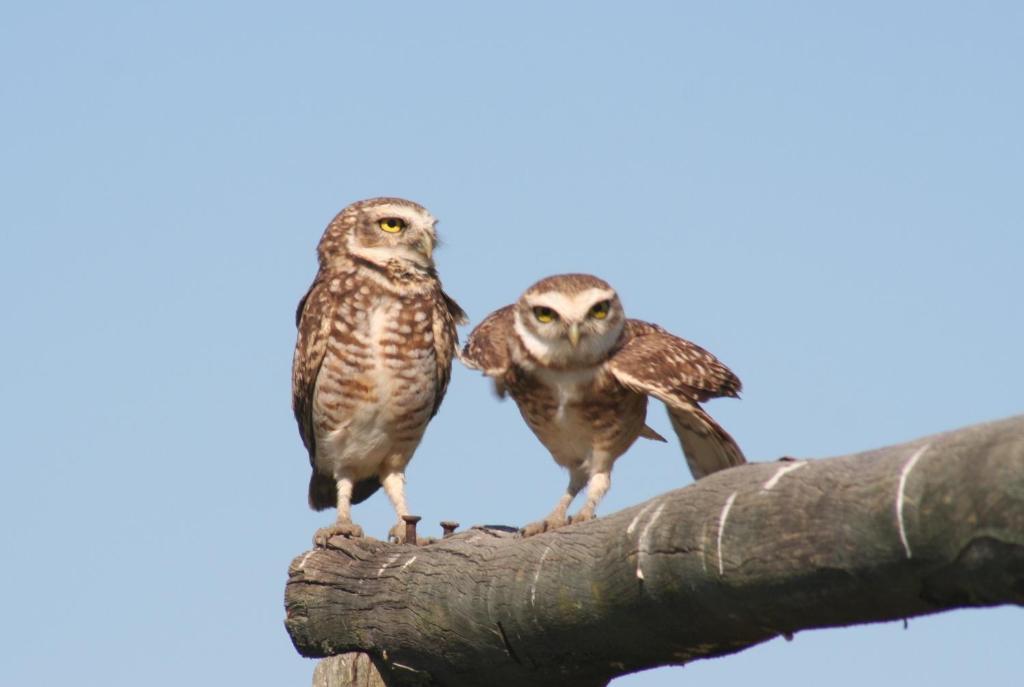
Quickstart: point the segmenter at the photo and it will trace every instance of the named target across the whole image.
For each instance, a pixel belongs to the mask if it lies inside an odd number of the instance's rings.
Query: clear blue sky
[[[4,622],[0,624],[0,683],[7,685],[307,685],[313,664],[295,654],[282,626],[287,564],[332,516],[306,509],[307,462],[289,408],[294,306],[314,275],[316,242],[329,219],[350,201],[381,194],[409,197],[433,211],[446,244],[437,254],[444,283],[476,322],[542,276],[564,271],[591,271],[616,285],[630,314],[657,322],[711,349],[743,378],[745,397],[709,405],[755,460],[842,454],[1023,412],[1024,6],[1017,2],[695,3],[372,3],[9,2],[0,11],[0,180],[2,187],[0,384]],[[804,633],[733,657],[624,678],[615,686],[695,684],[961,685],[979,675],[998,685],[1018,679],[1024,616],[1018,608],[954,613],[900,624]],[[439,520],[520,524],[547,513],[566,480],[508,403],[494,401],[480,376],[461,368],[409,471],[409,503],[434,531]],[[690,481],[677,447],[645,442],[618,462],[605,515]],[[382,538],[394,517],[382,494],[353,511],[369,533]],[[670,432],[661,409],[653,410],[652,426]]]

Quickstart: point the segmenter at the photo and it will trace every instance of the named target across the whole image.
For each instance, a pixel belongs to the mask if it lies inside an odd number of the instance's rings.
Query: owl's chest
[[[617,384],[599,367],[582,370],[554,370],[539,368],[530,371],[518,370],[509,387],[525,419],[544,444],[556,454],[575,455],[585,453],[611,429],[623,407],[623,388]]]
[[[421,437],[435,402],[438,369],[429,304],[414,298],[403,299],[385,294],[376,294],[365,285],[340,297],[332,322],[324,358],[316,380],[313,409],[318,464],[326,470],[337,470],[341,465],[360,474],[375,469],[379,462],[399,451],[411,452]]]
[[[432,398],[437,372],[437,364],[429,305],[420,299],[406,299],[361,293],[348,300],[339,309],[333,327],[332,342],[325,363],[331,383],[326,386],[340,386],[349,399],[358,399],[360,408],[363,413],[395,407],[395,401],[406,402],[419,399],[425,403]]]
[[[534,374],[522,374],[510,389],[526,422],[551,453],[557,463],[570,468],[589,461],[598,452],[616,457],[622,455],[640,432],[646,413],[646,399],[620,385],[602,368],[587,372],[542,371]]]
[[[436,370],[432,324],[426,304],[414,300],[382,299],[370,303],[360,334],[365,350],[368,366],[362,377],[364,382],[376,388],[379,399],[386,400],[410,394],[420,394],[433,387]]]

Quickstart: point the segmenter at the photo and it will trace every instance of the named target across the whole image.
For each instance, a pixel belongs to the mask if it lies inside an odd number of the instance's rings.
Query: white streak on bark
[[[390,566],[399,558],[400,554],[396,554],[387,559],[387,560],[381,567],[378,571],[376,577],[381,577],[382,573]]]
[[[548,545],[543,552],[539,561],[532,581],[530,597],[531,607],[535,607],[535,595],[536,585],[539,579],[543,563],[549,552],[552,546]]]
[[[720,575],[724,575],[724,564],[722,552],[722,548],[723,536],[728,515],[739,492],[733,492],[728,498],[719,517],[719,523],[717,535],[717,543],[718,565]]]
[[[311,550],[305,554],[301,560],[298,565],[299,570],[303,569],[303,568],[306,563],[308,558],[315,552]]]
[[[916,451],[907,461],[901,471],[896,504],[897,520],[900,538],[906,553],[908,559],[912,558],[912,554],[906,533],[903,514],[904,498],[905,490],[908,477],[911,471],[918,461],[924,454],[931,444],[926,444]]]
[[[419,674],[423,674],[425,672],[412,667],[407,665],[396,662],[392,662],[389,664],[393,667]]]
[[[638,513],[632,520],[627,528],[627,535],[631,535],[640,519],[655,505],[653,503],[649,503],[641,509]]]
[[[401,566],[400,570],[404,571],[404,570],[412,564],[417,558],[417,556],[413,556]]]
[[[766,491],[771,490],[779,481],[784,475],[790,472],[803,467],[809,463],[803,462],[795,462],[784,466],[779,469],[772,478],[765,482],[762,488]]]
[[[649,540],[649,533],[651,528],[660,516],[666,504],[663,500],[654,512],[651,518],[646,524],[641,532],[638,544],[638,553],[636,573],[636,577],[641,580],[645,579],[642,568],[644,561],[644,557],[647,553],[647,549]]]

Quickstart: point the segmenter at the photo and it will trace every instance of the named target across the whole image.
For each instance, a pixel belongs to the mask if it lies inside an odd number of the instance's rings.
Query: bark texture
[[[355,651],[367,653],[387,685],[511,685],[602,685],[623,673],[735,652],[777,636],[807,629],[907,618],[959,607],[1024,603],[1024,415],[860,454],[821,460],[760,463],[732,468],[613,515],[527,539],[494,529],[475,528],[427,546],[393,545],[370,540],[332,539],[330,549],[309,551],[292,562],[286,590],[287,629],[299,653],[316,658]]]
[[[370,655],[363,653],[354,652],[328,657],[318,663],[314,671],[312,687],[388,687],[374,665]]]

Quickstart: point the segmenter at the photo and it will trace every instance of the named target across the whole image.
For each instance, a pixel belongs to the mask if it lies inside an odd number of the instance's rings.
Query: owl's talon
[[[520,534],[524,538],[551,531],[570,524],[569,519],[564,517],[555,517],[549,516],[548,518],[528,524],[520,530]]]
[[[320,548],[327,548],[328,542],[333,536],[342,536],[348,538],[362,538],[364,535],[361,526],[351,522],[337,522],[332,525],[318,529],[314,535],[313,542],[315,547]]]
[[[406,541],[406,530],[407,526],[404,521],[400,521],[389,530],[387,539],[390,543],[401,544],[410,543]],[[412,543],[418,545],[422,540],[417,536],[418,541]]]
[[[570,518],[569,522],[572,524],[576,524],[592,520],[596,517],[594,511],[589,511],[581,510],[580,512]]]

